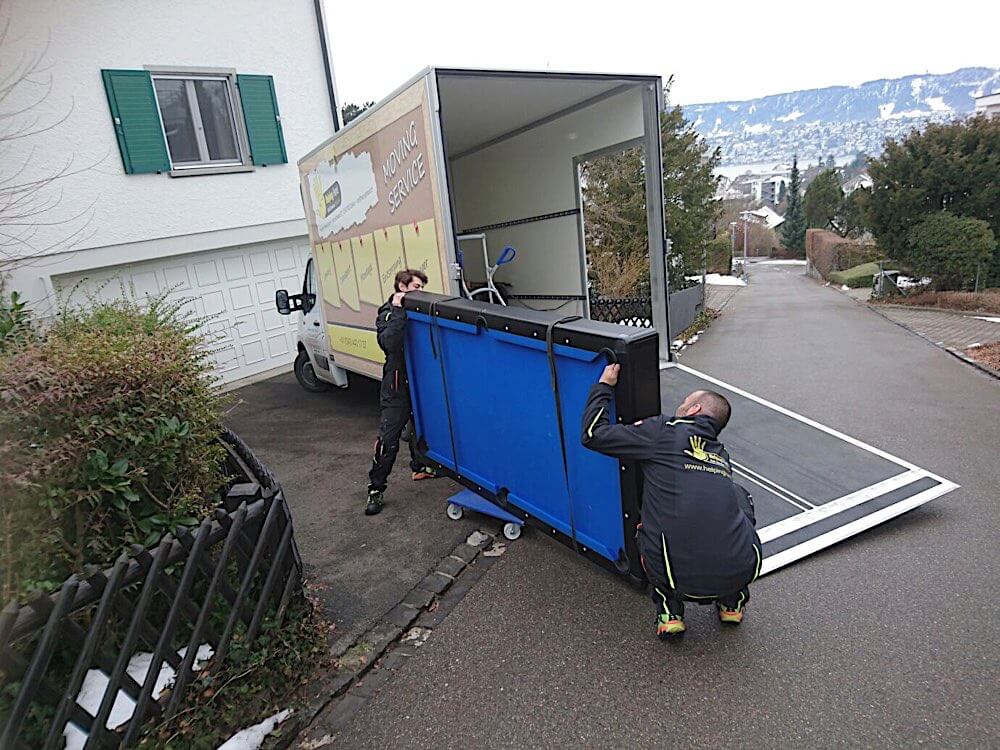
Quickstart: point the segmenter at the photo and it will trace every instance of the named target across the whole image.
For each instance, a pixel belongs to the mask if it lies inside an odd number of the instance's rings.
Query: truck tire
[[[310,392],[317,393],[326,391],[330,388],[329,384],[321,380],[316,377],[312,363],[307,352],[303,350],[299,352],[294,363],[294,372],[297,380],[301,387]]]

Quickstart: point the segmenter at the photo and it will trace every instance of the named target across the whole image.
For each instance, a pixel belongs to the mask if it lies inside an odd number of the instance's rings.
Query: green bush
[[[6,350],[29,339],[32,334],[30,312],[26,304],[20,297],[19,293],[14,291],[7,295],[4,290],[2,279],[0,279],[0,356]]]
[[[839,285],[845,285],[851,288],[864,288],[872,285],[873,277],[879,270],[879,264],[876,262],[869,262],[854,266],[843,271],[832,272],[829,276],[829,280],[833,283]],[[895,268],[894,264],[888,262],[884,264],[884,268],[889,269]]]
[[[997,241],[988,223],[980,219],[958,216],[942,211],[938,211],[926,215],[909,230],[906,260],[918,276],[932,277],[935,290],[960,290],[972,288],[978,273],[987,274]]]
[[[179,526],[193,526],[216,502],[224,482],[224,448],[215,441],[219,431],[221,403],[213,382],[209,353],[195,326],[179,317],[178,306],[157,299],[144,305],[124,299],[83,310],[67,311],[40,339],[18,343],[0,356],[0,522],[2,526],[2,595],[4,600],[36,588],[51,589],[72,572],[83,573],[88,565],[105,567],[130,544],[152,545]]]

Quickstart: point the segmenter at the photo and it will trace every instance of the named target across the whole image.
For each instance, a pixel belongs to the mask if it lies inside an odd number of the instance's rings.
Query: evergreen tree
[[[360,106],[352,103],[345,104],[341,109],[341,116],[342,122],[345,126],[360,115],[369,108],[375,104],[372,100],[361,105]]]
[[[645,168],[642,148],[633,148],[616,154],[592,160],[582,165],[585,234],[591,280],[600,293],[609,296],[629,296],[649,293],[648,241],[645,200]],[[672,241],[670,284],[672,289],[684,288],[686,276],[699,272],[706,248],[713,239],[713,225],[719,217],[719,204],[714,198],[718,178],[712,173],[721,158],[719,149],[710,150],[677,105],[666,110],[660,119],[665,231]],[[670,80],[664,88],[665,100],[669,94]]]
[[[797,155],[794,159],[788,189],[788,207],[784,217],[785,221],[781,226],[781,236],[782,242],[787,249],[797,253],[805,253],[805,235],[807,224],[800,192],[800,175],[797,165]]]
[[[833,170],[827,169],[815,177],[806,190],[803,202],[803,207],[808,227],[830,229],[840,234],[845,234],[840,219],[844,197],[843,192],[836,174]]]
[[[870,227],[882,251],[893,259],[916,264],[921,248],[911,243],[911,228],[931,214],[942,212],[987,221],[995,240],[1000,234],[1000,119],[980,116],[963,121],[928,125],[922,132],[914,130],[900,142],[887,141],[883,154],[869,164],[869,172],[874,182],[871,198]],[[983,282],[989,286],[1000,284],[1000,245],[995,245],[990,259],[982,266]]]

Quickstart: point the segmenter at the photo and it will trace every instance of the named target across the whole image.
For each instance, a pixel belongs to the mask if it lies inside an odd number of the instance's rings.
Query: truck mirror
[[[292,312],[287,290],[282,289],[275,292],[275,302],[278,313],[282,315],[288,315]]]

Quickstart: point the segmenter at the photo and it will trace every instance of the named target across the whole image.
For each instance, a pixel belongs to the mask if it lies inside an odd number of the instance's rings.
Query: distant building
[[[873,185],[873,180],[867,173],[863,173],[848,180],[842,185],[845,194],[849,194],[860,188],[867,189],[871,189]]]
[[[1000,92],[993,93],[975,98],[975,115],[985,114],[991,117],[995,117],[1000,116]]]
[[[754,177],[751,182],[751,193],[753,200],[775,206],[780,200],[790,181],[789,175],[783,174],[768,174]]]
[[[750,211],[741,212],[740,216],[742,219],[751,223],[761,224],[772,230],[784,223],[785,219],[768,206],[766,206]]]

